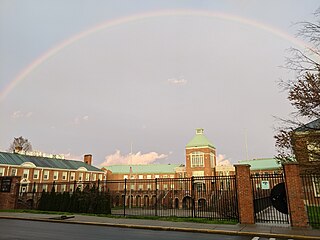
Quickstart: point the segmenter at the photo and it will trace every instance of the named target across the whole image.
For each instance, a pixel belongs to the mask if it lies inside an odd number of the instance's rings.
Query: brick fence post
[[[254,224],[254,214],[253,195],[252,184],[250,176],[250,165],[246,164],[237,164],[233,166],[235,166],[236,180],[236,185],[238,204],[239,220],[241,224]]]
[[[298,163],[287,163],[283,165],[284,169],[286,187],[286,191],[289,210],[290,215],[291,227],[308,227],[308,221],[307,212],[303,200],[303,192],[302,183],[300,175],[300,168]]]
[[[20,176],[11,176],[9,177],[4,177],[0,178],[0,182],[1,180],[1,179],[5,178],[9,180],[10,178],[11,183],[10,188],[10,192],[4,192],[0,191],[0,209],[15,209],[17,206],[19,190],[19,185],[21,178]]]

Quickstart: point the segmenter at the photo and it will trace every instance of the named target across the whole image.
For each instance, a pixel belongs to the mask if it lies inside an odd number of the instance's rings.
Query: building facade
[[[105,172],[91,165],[92,163],[92,154],[85,155],[83,161],[69,160],[28,155],[15,153],[0,152],[0,176],[21,176],[20,188],[20,192],[28,192],[33,183],[39,183],[34,186],[41,186],[43,189],[36,189],[36,191],[41,191],[43,190],[48,191],[48,184],[52,184],[54,182],[73,182],[94,181],[103,180],[107,177]],[[62,191],[67,189],[61,189]]]

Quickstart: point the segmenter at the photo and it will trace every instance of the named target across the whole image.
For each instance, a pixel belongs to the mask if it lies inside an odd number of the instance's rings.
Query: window
[[[0,168],[0,176],[4,176],[5,168]]]
[[[139,190],[143,190],[143,184],[139,184]]]
[[[75,173],[73,172],[71,172],[70,177],[71,182],[72,181],[75,180]]]
[[[54,171],[53,178],[53,180],[58,180],[59,171],[58,173],[58,171]]]
[[[82,181],[83,177],[83,173],[79,173],[79,175],[78,180],[81,181]]]
[[[91,175],[93,176],[93,181],[96,181],[96,174]]]
[[[152,176],[151,175],[147,175],[147,179],[151,179]]]
[[[135,185],[133,184],[131,184],[131,190],[134,190],[135,189]]]
[[[151,184],[147,184],[147,188],[148,190],[152,190],[152,185]]]
[[[48,186],[49,185],[45,184],[42,186],[42,190],[47,192],[48,190]]]
[[[124,175],[123,179],[124,177],[124,179],[128,179],[128,175]]]
[[[174,184],[170,184],[171,191],[172,190],[176,187],[175,186]]]
[[[163,175],[163,178],[168,178],[168,175]]]
[[[23,178],[28,179],[29,175],[29,169],[24,169],[23,172]]]
[[[320,178],[317,176],[313,176],[312,179],[313,186],[314,192],[314,196],[316,197],[320,197]]]
[[[101,180],[102,180],[103,175],[101,174],[99,174],[98,179]]]
[[[163,186],[164,190],[167,190],[168,188],[168,184],[164,184]]]
[[[139,179],[143,179],[143,175],[139,175],[139,177],[138,175]]]
[[[192,171],[192,176],[199,177],[205,176],[204,175],[204,171]]]
[[[61,187],[61,191],[64,192],[66,191],[66,184],[63,184]]]
[[[63,172],[62,175],[62,180],[67,180],[67,172]]]
[[[159,175],[155,175],[155,178],[159,178]]]
[[[204,154],[201,152],[194,152],[190,154],[191,158],[191,167],[203,167],[204,165]]]
[[[33,179],[39,179],[39,170],[34,170]]]
[[[174,175],[170,175],[170,178],[174,178],[175,176]]]
[[[90,174],[88,173],[86,173],[86,181],[89,181],[90,179]]]
[[[311,141],[309,142],[308,140],[308,143],[307,148],[309,157],[309,161],[320,161],[320,143],[316,141]]]
[[[211,168],[214,168],[215,166],[215,160],[214,162],[215,157],[214,153],[210,152],[210,160]]]
[[[45,170],[43,175],[43,179],[46,180],[50,179],[49,178],[49,171],[47,170]]]
[[[17,174],[17,169],[13,168],[12,170],[11,168],[11,176],[16,176]]]

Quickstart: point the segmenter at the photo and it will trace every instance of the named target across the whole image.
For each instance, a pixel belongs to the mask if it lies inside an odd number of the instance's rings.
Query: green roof
[[[18,166],[26,162],[30,162],[34,164],[36,167],[47,168],[65,169],[76,170],[81,167],[85,167],[88,171],[97,171],[101,172],[103,171],[91,165],[89,165],[84,162],[75,160],[71,160],[59,159],[43,157],[33,156],[24,155],[16,153],[0,152],[0,164],[16,165]]]
[[[186,148],[199,147],[210,147],[215,148],[214,146],[207,138],[203,133],[203,129],[199,128],[197,129],[196,130],[196,134],[192,139],[186,146]]]
[[[145,165],[131,165],[133,174],[142,173],[173,173],[175,172],[175,168],[183,166],[180,164],[147,164]],[[112,171],[112,173],[118,173],[123,174],[130,173],[130,165],[113,165],[105,167],[108,170]]]
[[[261,159],[243,160],[239,161],[240,164],[247,164],[251,165],[250,169],[253,170],[271,170],[280,169],[282,164],[278,163],[277,159],[273,158],[261,158]]]

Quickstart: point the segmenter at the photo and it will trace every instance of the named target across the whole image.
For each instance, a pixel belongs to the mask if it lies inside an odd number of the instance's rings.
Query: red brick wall
[[[15,209],[16,204],[18,199],[18,194],[19,188],[18,183],[19,183],[21,178],[19,177],[10,177],[12,180],[11,185],[10,192],[0,192],[0,209]],[[2,178],[3,177],[0,177],[0,182]]]

